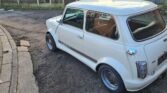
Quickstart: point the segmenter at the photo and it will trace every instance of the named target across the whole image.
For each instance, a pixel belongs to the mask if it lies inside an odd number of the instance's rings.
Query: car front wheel
[[[51,34],[49,33],[47,33],[46,36],[46,43],[49,50],[55,52],[57,50],[58,50],[56,46],[55,42]]]
[[[113,93],[126,93],[126,89],[125,89],[123,81],[120,76],[117,72],[118,71],[116,71],[111,67],[107,65],[103,65],[99,67],[98,74],[101,79],[101,80],[107,89]]]

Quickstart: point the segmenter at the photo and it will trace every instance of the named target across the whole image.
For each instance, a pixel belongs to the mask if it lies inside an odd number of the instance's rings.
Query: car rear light
[[[138,75],[138,78],[144,79],[147,75],[147,62],[145,61],[137,61],[136,63]]]

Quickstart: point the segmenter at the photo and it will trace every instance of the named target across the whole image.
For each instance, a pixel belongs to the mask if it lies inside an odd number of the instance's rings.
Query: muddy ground
[[[45,11],[41,10],[39,11],[14,11],[12,12],[0,11],[0,23],[4,25],[11,34],[17,43],[21,39],[30,41],[31,45],[30,50],[32,57],[34,69],[34,74],[36,78],[39,88],[40,93],[109,93],[104,87],[101,83],[97,75],[93,71],[76,59],[70,55],[62,51],[57,52],[55,53],[48,51],[48,50],[45,44],[45,33],[47,30],[45,24],[46,19],[56,16],[61,14],[63,12],[61,10],[53,11]],[[167,77],[166,77],[162,79],[159,79],[149,86],[143,90],[135,93],[167,93]]]

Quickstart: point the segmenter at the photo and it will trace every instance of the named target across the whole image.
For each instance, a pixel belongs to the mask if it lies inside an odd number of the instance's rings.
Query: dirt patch
[[[31,45],[30,49],[33,61],[34,67],[34,73],[38,82],[40,93],[87,93],[108,93],[106,89],[103,86],[97,76],[93,71],[83,64],[76,59],[66,53],[62,51],[55,53],[48,51],[48,50],[45,45],[44,36],[45,34],[42,33],[42,34],[37,33],[20,31],[20,30],[9,27],[6,27],[11,33],[14,38],[16,42],[22,39],[30,41]],[[39,38],[42,37],[44,38]]]
[[[30,49],[32,57],[34,69],[34,73],[39,86],[40,93],[109,93],[104,87],[100,81],[96,73],[95,73],[90,69],[79,61],[65,52],[61,51],[55,53],[48,51],[48,50],[45,44],[45,34],[46,30],[45,21],[48,17],[52,17],[60,14],[62,12],[58,11],[49,11],[37,11],[18,11],[16,12],[9,13],[5,13],[4,12],[5,16],[0,15],[0,19],[1,21],[13,23],[12,27],[6,26],[5,26],[14,38],[16,42],[17,42],[22,39],[30,41],[31,46]],[[163,78],[165,79],[160,79],[155,82],[145,89],[137,93],[166,93],[167,91],[167,77]],[[45,15],[41,17],[40,15]],[[12,18],[9,16],[12,15]],[[8,19],[10,18],[11,20]]]

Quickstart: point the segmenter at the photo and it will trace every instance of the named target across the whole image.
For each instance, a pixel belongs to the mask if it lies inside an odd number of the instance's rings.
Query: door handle
[[[80,35],[78,35],[79,40],[80,39],[83,39],[84,37]]]

